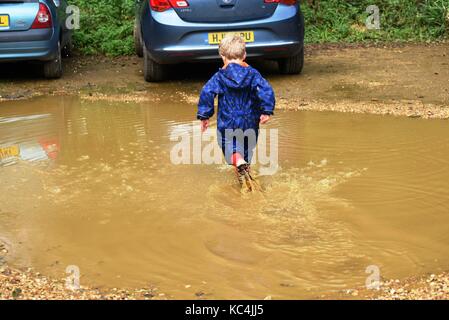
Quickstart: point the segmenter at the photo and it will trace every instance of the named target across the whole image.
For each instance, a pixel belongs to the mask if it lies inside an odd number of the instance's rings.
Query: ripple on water
[[[322,245],[322,250],[330,252],[343,251],[347,250],[350,245],[350,241],[346,236],[344,227],[329,221],[326,214],[319,210],[324,203],[327,208],[331,207],[336,208],[349,206],[347,200],[339,198],[333,195],[333,191],[340,185],[354,177],[359,176],[363,172],[354,170],[336,172],[323,161],[319,165],[311,164],[302,169],[286,169],[273,176],[259,178],[264,189],[263,194],[255,194],[239,195],[236,188],[232,196],[223,192],[223,187],[216,185],[210,187],[207,204],[208,208],[208,215],[227,224],[232,225],[246,232],[254,234],[258,245],[265,248],[299,254],[303,253],[304,249],[313,245],[316,250]],[[338,241],[339,237],[349,241]],[[345,247],[335,247],[345,243]]]
[[[22,158],[14,156],[1,163],[0,207],[0,232],[9,238],[15,253],[13,260],[37,267],[43,271],[54,271],[56,276],[64,275],[64,263],[78,263],[87,279],[95,279],[94,284],[145,285],[155,281],[162,289],[173,288],[179,296],[191,298],[193,292],[186,292],[186,284],[209,282],[208,288],[222,298],[242,297],[261,298],[272,293],[274,297],[311,297],[310,290],[317,292],[364,284],[366,267],[373,264],[380,266],[384,276],[406,276],[415,271],[429,271],[448,262],[447,216],[449,192],[449,137],[447,123],[443,121],[426,121],[361,115],[303,112],[278,112],[268,128],[279,128],[279,172],[273,176],[260,177],[265,193],[242,195],[235,185],[235,177],[228,166],[175,166],[170,162],[171,132],[183,129],[188,135],[197,137],[190,124],[196,106],[174,102],[155,104],[87,103],[74,98],[55,97],[8,103],[0,108],[0,148],[17,146],[23,149]],[[56,156],[50,152],[48,141],[57,141]],[[12,148],[2,153],[14,153]]]

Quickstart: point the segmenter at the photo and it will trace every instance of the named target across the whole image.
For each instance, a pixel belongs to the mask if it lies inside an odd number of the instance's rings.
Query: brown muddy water
[[[399,278],[426,272],[437,272],[449,267],[449,126],[446,120],[426,120],[350,114],[279,111],[269,127],[279,129],[279,170],[274,176],[259,177],[265,194],[243,195],[239,193],[232,170],[224,165],[173,165],[169,158],[174,142],[169,137],[175,128],[184,128],[189,132],[196,106],[169,101],[142,104],[81,101],[74,97],[51,97],[0,104],[0,236],[10,247],[9,264],[18,267],[31,267],[46,275],[63,278],[68,265],[77,265],[81,272],[81,284],[104,288],[119,287],[135,288],[154,286],[171,298],[225,298],[313,298],[333,291],[363,286],[367,277],[366,268],[372,265],[378,266],[382,277]]]

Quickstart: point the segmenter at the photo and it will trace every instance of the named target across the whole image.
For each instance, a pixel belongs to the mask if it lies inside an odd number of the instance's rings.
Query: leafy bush
[[[347,42],[379,42],[402,41],[433,41],[447,37],[449,30],[449,0],[345,0],[307,0],[301,2],[306,22],[306,43]],[[81,11],[81,29],[76,31],[74,35],[75,47],[85,54],[129,55],[133,53],[133,41],[132,37],[135,9],[135,0],[68,0],[72,4],[77,5]],[[380,8],[381,30],[368,30],[364,24],[369,14],[365,12],[366,8],[374,3]]]
[[[133,53],[133,41],[132,37],[135,9],[135,0],[69,0],[69,3],[78,6],[81,12],[80,23],[80,29],[74,33],[74,39],[75,47],[85,54],[91,54],[102,53],[110,55],[128,55]]]

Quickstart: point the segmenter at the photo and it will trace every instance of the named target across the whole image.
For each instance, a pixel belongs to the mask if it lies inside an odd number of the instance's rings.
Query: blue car
[[[304,19],[300,9],[299,1],[295,0],[138,0],[138,7],[134,35],[136,54],[144,58],[144,76],[146,81],[160,81],[165,78],[167,65],[185,62],[206,61],[216,60],[220,58],[218,54],[218,44],[227,32],[240,33],[247,43],[247,53],[248,59],[259,58],[270,59],[278,61],[280,72],[284,74],[297,74],[301,72],[304,64],[304,52],[303,48],[304,34]]]
[[[71,31],[66,25],[66,14],[67,2],[64,0],[0,0],[0,62],[23,61],[39,61],[43,66],[43,73],[46,78],[58,78],[62,76],[62,55],[68,55],[71,48]]]

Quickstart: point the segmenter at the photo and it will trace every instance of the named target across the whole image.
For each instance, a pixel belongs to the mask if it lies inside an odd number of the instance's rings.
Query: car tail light
[[[171,8],[185,8],[189,7],[189,4],[187,0],[150,0],[150,5],[151,9],[158,12],[162,12],[167,10]]]
[[[39,10],[33,23],[31,27],[33,29],[51,28],[52,26],[52,18],[51,13],[49,9],[45,4],[41,3],[39,3]]]
[[[297,2],[297,0],[264,0],[265,3],[280,3],[286,5],[295,5]]]
[[[43,139],[39,141],[39,143],[42,147],[46,153],[49,158],[53,160],[57,159],[58,154],[60,149],[59,144],[57,139]]]

